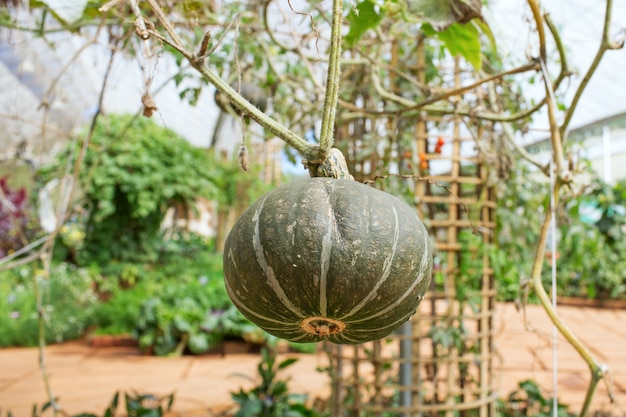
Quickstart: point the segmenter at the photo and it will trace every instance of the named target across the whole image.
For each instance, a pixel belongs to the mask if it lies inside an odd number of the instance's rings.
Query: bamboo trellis
[[[495,204],[493,188],[489,183],[488,168],[477,152],[466,156],[468,146],[474,139],[463,133],[461,120],[453,116],[449,119],[417,120],[414,146],[421,156],[423,169],[427,164],[432,172],[437,164],[442,172],[415,179],[413,189],[416,208],[430,230],[436,247],[436,258],[432,289],[412,319],[388,339],[357,346],[331,346],[330,350],[333,390],[332,415],[376,416],[391,415],[411,416],[432,415],[494,415],[495,397],[493,369],[494,351],[493,343],[494,282],[486,248],[492,241],[495,226],[494,215]],[[427,125],[447,126],[448,135],[434,128],[429,133]],[[433,151],[441,137],[446,144],[440,153]],[[481,137],[488,137],[493,132],[481,131]]]

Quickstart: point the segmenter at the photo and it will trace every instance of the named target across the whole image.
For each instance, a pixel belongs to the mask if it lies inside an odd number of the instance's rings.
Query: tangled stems
[[[550,299],[543,285],[541,278],[542,265],[545,257],[545,249],[552,219],[552,214],[551,210],[547,210],[540,234],[531,274],[531,283],[534,291],[538,297],[541,304],[552,322],[569,343],[579,354],[588,365],[591,373],[591,380],[588,387],[582,409],[581,408],[580,417],[587,416],[594,395],[599,382],[605,375],[607,371],[606,366],[600,365],[593,357],[589,350],[569,328],[557,313],[553,307]],[[557,177],[553,192],[554,204],[558,204],[559,192],[563,182]]]
[[[315,163],[323,161],[328,154],[333,144],[333,136],[340,78],[341,27],[343,7],[341,0],[333,0],[332,30],[326,90],[322,120],[322,127],[320,141],[320,145],[311,144],[255,107],[223,80],[213,71],[205,65],[205,57],[196,55],[186,49],[157,3],[153,0],[148,1],[157,18],[171,38],[169,39],[152,29],[144,29],[138,26],[139,30],[155,38],[168,45],[183,55],[195,69],[235,106],[263,127],[298,151],[307,160]],[[137,22],[143,22],[143,17],[137,13]]]

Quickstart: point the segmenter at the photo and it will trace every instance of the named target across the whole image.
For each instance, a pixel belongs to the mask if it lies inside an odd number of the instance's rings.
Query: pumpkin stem
[[[334,131],[338,98],[341,73],[340,65],[342,34],[343,4],[342,0],[333,0],[331,28],[331,39],[329,55],[329,63],[327,71],[327,81],[323,111],[320,139],[320,147],[323,152],[328,152],[332,145],[334,140]]]
[[[331,148],[324,159],[325,160],[315,162],[309,161],[303,161],[304,165],[309,171],[310,177],[323,177],[339,179],[354,179],[350,173],[344,156],[340,150],[336,148]]]
[[[301,329],[310,334],[320,337],[325,337],[342,332],[346,327],[345,323],[341,321],[325,317],[316,316],[304,319],[300,324]]]

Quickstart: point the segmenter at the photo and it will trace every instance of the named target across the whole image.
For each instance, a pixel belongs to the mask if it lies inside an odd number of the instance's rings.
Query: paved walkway
[[[217,410],[229,408],[230,392],[251,386],[252,382],[245,377],[254,378],[260,357],[254,354],[207,355],[198,357],[164,358],[140,356],[135,348],[91,348],[81,341],[48,347],[45,356],[50,379],[50,386],[65,411],[71,415],[83,412],[92,412],[101,415],[115,391],[147,393],[163,395],[175,392],[174,408],[177,416],[211,416],[207,409]],[[527,320],[534,330],[526,331],[522,314],[511,304],[500,304],[497,308],[496,342],[500,358],[496,364],[498,371],[499,393],[504,397],[516,387],[519,380],[534,379],[549,393],[552,389],[552,368],[551,327],[542,309],[536,305],[527,307]],[[626,310],[567,307],[559,307],[559,312],[597,359],[609,366],[614,403],[610,403],[606,385],[600,384],[591,409],[609,411],[616,416],[624,416],[626,408]],[[33,403],[43,404],[46,400],[45,388],[38,367],[38,351],[32,348],[0,349],[0,417],[5,417],[7,410],[12,410],[14,417],[30,417]],[[578,412],[582,403],[590,373],[576,352],[559,337],[558,352],[558,395],[561,401],[571,405],[570,411]],[[317,367],[326,365],[325,354],[295,355],[301,359],[285,373],[291,377],[290,386],[293,392],[309,394],[311,398],[328,396],[328,382],[325,375],[316,371]]]

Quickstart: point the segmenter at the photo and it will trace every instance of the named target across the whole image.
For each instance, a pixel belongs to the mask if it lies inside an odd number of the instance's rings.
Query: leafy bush
[[[95,312],[96,332],[103,334],[121,334],[133,332],[137,325],[143,304],[152,297],[159,297],[171,287],[180,288],[190,284],[211,282],[221,286],[222,274],[221,255],[208,250],[209,244],[197,236],[191,235],[163,242],[164,249],[159,251],[159,262],[150,264],[123,262],[113,262],[105,266],[91,265],[90,269],[95,274],[98,291],[103,301],[98,304]],[[230,301],[223,290],[219,302],[214,303],[220,306]]]
[[[596,178],[582,196],[565,200],[557,209],[557,255],[557,288],[559,295],[593,298],[626,298],[626,232],[623,227],[626,223],[626,179],[611,187]],[[498,202],[497,216],[498,222],[497,245],[488,248],[498,287],[499,299],[512,300],[519,296],[520,280],[529,277],[543,214],[548,208],[548,185],[527,180],[533,174],[526,166],[520,165],[519,171],[513,174],[504,188]],[[551,286],[551,270],[550,265],[552,254],[548,255],[544,266],[542,280],[546,286]]]
[[[626,229],[626,179],[611,186],[597,179],[588,193],[578,199],[570,201],[563,209],[565,215],[559,219],[559,233],[557,270],[559,274],[559,288],[564,295],[583,296],[602,299],[611,298],[623,298],[626,294]],[[544,276],[544,280],[549,283],[549,276]]]
[[[205,151],[193,147],[183,138],[159,126],[150,119],[115,115],[99,119],[85,156],[79,176],[85,227],[84,245],[77,260],[81,263],[97,262],[102,265],[114,260],[127,261],[156,261],[158,254],[157,248],[161,241],[159,229],[166,210],[173,205],[192,206],[198,197],[213,197],[216,193],[213,178],[212,164]],[[79,153],[82,143],[78,141],[69,146],[57,159],[55,163],[41,170],[40,176],[43,182],[61,175],[69,160],[73,160]]]
[[[179,355],[187,351],[193,354],[203,353],[215,347],[225,338],[231,336],[241,336],[247,333],[258,333],[259,329],[243,317],[230,302],[221,277],[212,279],[203,276],[195,282],[183,284],[171,284],[163,288],[160,293],[149,298],[141,306],[134,333],[142,350],[151,351],[158,355]]]
[[[65,263],[53,267],[50,272],[50,276],[46,277],[43,271],[28,267],[23,267],[8,271],[0,272],[0,293],[3,298],[0,303],[0,346],[33,346],[38,343],[39,325],[37,307],[37,297],[42,296],[43,315],[45,322],[45,338],[48,343],[56,343],[81,337],[93,323],[93,310],[96,296],[92,289],[93,279],[87,270]]]

